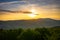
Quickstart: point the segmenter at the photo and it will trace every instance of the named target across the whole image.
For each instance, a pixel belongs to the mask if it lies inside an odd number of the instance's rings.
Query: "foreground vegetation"
[[[60,28],[41,28],[29,29],[25,29],[19,28],[21,29],[14,29],[6,30],[0,29],[0,40],[60,40]]]

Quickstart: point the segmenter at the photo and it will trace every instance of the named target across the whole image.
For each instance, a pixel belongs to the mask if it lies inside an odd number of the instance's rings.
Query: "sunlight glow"
[[[35,9],[32,9],[31,11],[34,15],[35,13]]]
[[[31,9],[31,11],[32,13],[28,15],[32,18],[36,17],[36,10],[35,9]]]
[[[33,18],[37,15],[34,14],[29,14],[30,17]]]

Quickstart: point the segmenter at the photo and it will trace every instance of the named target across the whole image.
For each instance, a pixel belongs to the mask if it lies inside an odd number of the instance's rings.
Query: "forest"
[[[60,40],[60,28],[36,28],[32,29],[30,28],[24,29],[21,28],[17,29],[7,29],[9,30],[4,29],[0,29],[0,40]]]

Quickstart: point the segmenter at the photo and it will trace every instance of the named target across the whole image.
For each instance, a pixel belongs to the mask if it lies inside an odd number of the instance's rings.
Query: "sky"
[[[0,0],[0,20],[6,21],[9,20],[25,20],[34,19],[45,18],[49,18],[57,20],[60,20],[60,0]],[[26,11],[29,12],[27,11],[33,12],[31,14],[27,13],[23,13],[24,11]],[[8,11],[18,11],[20,12],[14,13],[12,13]],[[20,11],[23,11],[22,14]],[[3,10],[7,10],[7,11],[3,11]],[[34,15],[37,14],[39,15]]]

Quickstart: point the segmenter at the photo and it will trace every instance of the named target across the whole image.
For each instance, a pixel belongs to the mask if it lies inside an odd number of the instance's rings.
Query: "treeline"
[[[60,28],[41,28],[29,29],[25,29],[19,28],[21,29],[14,29],[6,30],[0,29],[0,40],[60,40]]]

